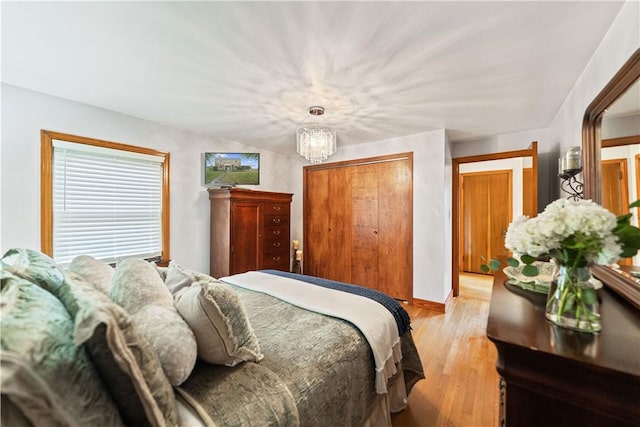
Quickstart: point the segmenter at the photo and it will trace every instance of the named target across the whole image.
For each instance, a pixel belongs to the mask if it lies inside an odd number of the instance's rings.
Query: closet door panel
[[[413,292],[412,285],[413,278],[412,209],[412,170],[409,160],[397,160],[378,164],[378,240],[378,256],[379,290],[397,299],[412,301]]]
[[[351,260],[351,267],[352,283],[378,290],[378,164],[371,164],[351,167],[351,186],[352,194],[351,219],[352,223],[351,232],[352,249]]]
[[[329,218],[327,239],[327,243],[330,253],[326,261],[326,278],[339,281],[347,282],[351,282],[351,247],[352,243],[351,234],[352,221],[351,214],[351,187],[350,182],[351,176],[351,172],[350,168],[336,168],[329,171],[330,205],[325,211]]]
[[[331,249],[328,238],[329,228],[329,218],[328,214],[330,194],[329,193],[329,170],[316,170],[306,175],[306,187],[313,190],[305,198],[304,214],[305,228],[304,251],[305,260],[304,267],[304,273],[311,275],[321,277],[326,277],[326,267],[331,255]]]

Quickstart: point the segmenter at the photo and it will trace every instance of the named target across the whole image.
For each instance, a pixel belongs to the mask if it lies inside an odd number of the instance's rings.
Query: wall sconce
[[[558,160],[558,175],[561,180],[561,190],[569,195],[568,198],[574,200],[578,200],[583,198],[583,183],[575,177],[582,172],[582,151],[580,146],[571,146]]]

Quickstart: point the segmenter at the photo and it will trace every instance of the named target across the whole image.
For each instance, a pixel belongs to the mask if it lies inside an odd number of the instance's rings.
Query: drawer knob
[[[279,218],[273,218],[273,222],[277,224],[279,224],[281,221],[281,219]]]
[[[276,235],[280,235],[281,233],[281,231],[279,230],[273,230],[273,234]]]
[[[280,261],[280,256],[275,256],[277,257],[273,257],[273,260],[277,262]]]
[[[273,246],[277,248],[281,246],[281,243],[279,242],[275,242],[274,241]]]
[[[279,206],[273,206],[273,210],[278,211],[282,210],[281,209],[281,207]]]

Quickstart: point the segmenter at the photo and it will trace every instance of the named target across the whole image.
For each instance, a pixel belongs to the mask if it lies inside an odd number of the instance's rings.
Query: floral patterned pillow
[[[78,348],[73,342],[74,328],[73,320],[61,302],[47,291],[25,279],[17,277],[4,269],[0,272],[1,278],[1,348],[0,357],[2,370],[1,385],[3,399],[8,399],[19,412],[15,410],[3,415],[3,419],[10,425],[17,423],[24,417],[33,425],[60,425],[73,426],[94,425],[117,426],[124,425],[117,408],[107,392],[99,375],[82,346]],[[8,408],[3,404],[3,412]]]
[[[104,294],[77,274],[61,270],[51,258],[37,251],[26,249],[10,249],[2,258],[0,262],[2,269],[38,285],[58,298],[75,323],[74,340],[76,345],[83,345],[113,398],[126,425],[174,426],[177,422],[177,412],[173,389],[163,371],[157,356],[148,341],[143,337],[132,323],[126,311],[113,302]],[[103,423],[89,423],[84,425],[102,425]]]

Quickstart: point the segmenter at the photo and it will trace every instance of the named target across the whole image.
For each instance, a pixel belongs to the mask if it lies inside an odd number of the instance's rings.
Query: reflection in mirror
[[[602,116],[601,133],[601,199],[602,205],[617,215],[629,214],[629,204],[634,201],[640,199],[640,188],[639,183],[640,167],[640,80],[638,80],[607,108]],[[633,258],[621,259],[619,265],[640,265],[640,254]],[[631,223],[638,226],[638,218],[637,209],[633,209]]]
[[[605,201],[606,198],[618,199],[618,195],[607,194],[603,197],[603,193],[611,191],[622,196],[626,190],[628,198],[638,191],[638,158],[629,152],[617,152],[601,151],[611,146],[635,145],[631,143],[620,144],[621,141],[627,142],[640,132],[631,130],[626,136],[616,136],[615,132],[627,127],[628,122],[634,122],[633,108],[637,112],[640,108],[632,106],[639,104],[640,92],[640,49],[638,49],[622,67],[586,109],[583,124],[583,155],[584,197],[602,203],[622,204],[622,201]],[[599,266],[593,268],[593,274],[609,287],[640,309],[640,279],[631,272],[640,271],[639,266],[623,265],[620,270]],[[625,184],[611,183],[611,177],[606,178],[608,182],[603,181],[603,160],[614,160],[623,158],[627,162],[618,162],[613,170],[620,170],[626,167],[627,180],[635,179],[635,188],[631,183]],[[610,173],[605,166],[604,173],[612,175],[615,182],[616,173]],[[636,172],[629,178],[629,171],[632,167]],[[629,129],[634,129],[632,124]]]

